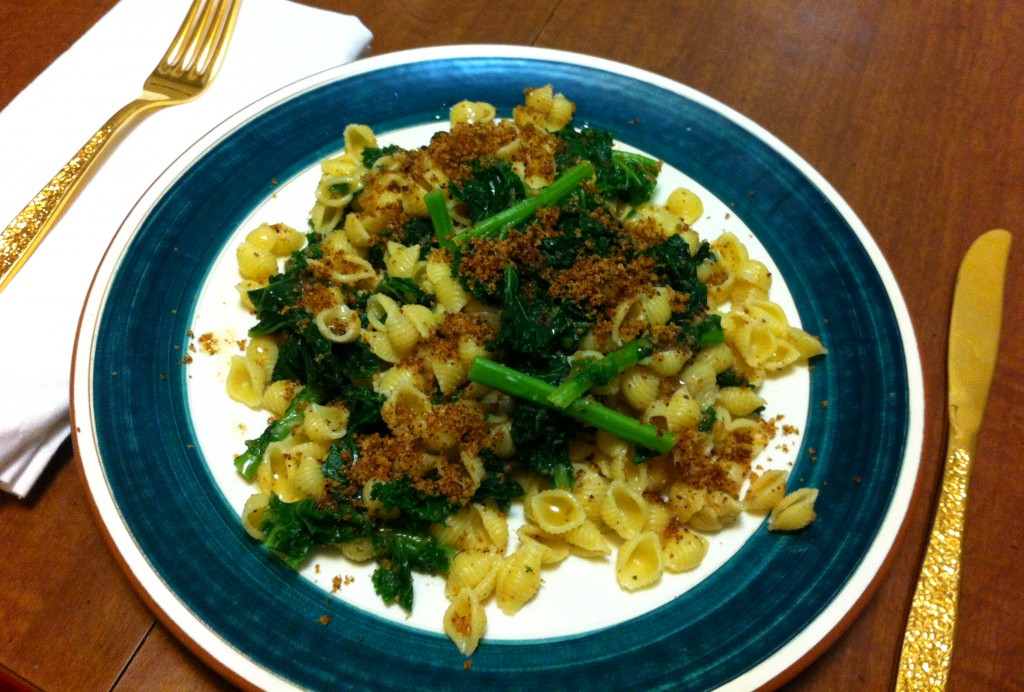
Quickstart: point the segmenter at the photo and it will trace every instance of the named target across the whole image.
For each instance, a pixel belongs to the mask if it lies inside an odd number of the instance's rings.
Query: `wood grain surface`
[[[863,220],[891,266],[906,299],[919,342],[927,401],[922,471],[904,534],[874,595],[834,642],[783,688],[787,690],[882,690],[890,688],[907,610],[931,518],[945,446],[945,360],[949,311],[957,265],[971,241],[984,230],[1004,226],[1016,235],[1009,262],[1002,345],[971,487],[960,616],[950,686],[954,690],[1024,690],[1024,536],[1019,515],[1024,504],[1024,318],[1024,222],[1024,3],[1018,1],[858,0],[789,0],[631,3],[618,0],[381,0],[371,3],[340,0],[310,0],[308,4],[358,15],[374,33],[373,54],[421,46],[469,43],[533,45],[582,52],[629,63],[688,84],[740,111],[786,142],[829,180]],[[120,568],[95,521],[70,444],[65,444],[29,499],[0,496],[0,687],[53,690],[224,689],[231,687],[156,620]],[[0,2],[0,107],[8,103],[113,5],[113,0]]]

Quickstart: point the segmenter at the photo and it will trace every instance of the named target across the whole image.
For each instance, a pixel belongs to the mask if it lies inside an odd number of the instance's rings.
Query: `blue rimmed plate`
[[[74,360],[73,409],[77,449],[96,508],[116,550],[148,601],[185,640],[230,677],[264,688],[577,688],[747,689],[782,680],[820,651],[864,601],[895,541],[912,495],[921,450],[923,399],[920,364],[910,320],[895,281],[867,231],[835,191],[799,157],[755,124],[707,97],[672,81],[627,66],[573,54],[534,49],[472,46],[418,50],[370,59],[313,76],[242,110],[191,148],[156,182],[127,218],[101,265],[84,311]],[[655,157],[704,197],[709,212],[696,228],[705,236],[733,229],[773,268],[791,318],[822,338],[829,350],[809,378],[792,380],[785,411],[801,434],[771,452],[793,466],[791,478],[820,489],[818,521],[794,535],[771,535],[755,520],[723,539],[723,547],[702,573],[632,600],[605,599],[565,564],[542,591],[554,604],[561,589],[570,605],[517,615],[518,627],[497,624],[468,666],[430,618],[407,620],[366,601],[357,591],[330,594],[331,573],[310,568],[298,575],[274,560],[240,529],[238,514],[245,487],[231,472],[231,456],[244,432],[221,425],[235,414],[223,393],[214,355],[189,352],[199,331],[240,311],[225,279],[238,235],[260,221],[297,220],[263,216],[308,208],[313,188],[305,184],[320,159],[343,148],[342,129],[354,121],[401,140],[442,125],[452,104],[464,98],[492,103],[507,116],[525,88],[550,83],[577,103],[578,118]],[[438,613],[437,584],[417,584],[418,610]]]

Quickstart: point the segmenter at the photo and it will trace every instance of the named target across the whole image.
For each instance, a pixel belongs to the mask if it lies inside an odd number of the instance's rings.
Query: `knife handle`
[[[958,607],[964,528],[973,451],[951,443],[944,469],[937,509],[925,555],[907,621],[895,687],[899,691],[944,689],[950,669]]]
[[[125,106],[112,116],[81,148],[0,233],[0,293],[7,286],[24,265],[52,227],[80,184],[86,179],[118,132],[135,116],[152,106],[152,102],[138,99]]]

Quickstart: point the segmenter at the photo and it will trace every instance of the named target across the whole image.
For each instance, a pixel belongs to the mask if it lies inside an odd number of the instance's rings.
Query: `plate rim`
[[[75,400],[84,397],[83,411],[91,412],[92,357],[97,323],[113,275],[135,232],[167,189],[207,150],[267,108],[296,97],[309,90],[359,74],[410,63],[471,58],[505,58],[532,61],[551,61],[601,70],[609,70],[676,92],[718,113],[768,145],[793,165],[836,209],[851,228],[881,280],[894,315],[906,363],[908,403],[906,445],[890,503],[872,543],[844,585],[812,621],[770,657],[726,683],[723,688],[745,685],[771,689],[791,679],[831,646],[853,622],[877,591],[906,533],[910,511],[916,503],[921,476],[925,404],[922,369],[916,336],[904,296],[878,245],[853,210],[825,178],[800,155],[756,122],[725,104],[678,81],[624,63],[570,51],[505,45],[470,44],[409,49],[366,58],[311,74],[244,106],[191,144],[151,184],[125,217],[107,248],[93,278],[76,330],[71,381],[71,418],[76,460],[87,486],[90,504],[107,541],[138,594],[174,634],[205,662],[236,685],[265,687],[291,683],[239,651],[183,604],[150,563],[123,520],[98,453],[85,459],[96,443],[89,444]],[[763,668],[784,649],[793,646],[804,652],[766,677]],[[817,624],[826,620],[833,610],[841,611],[823,634],[811,634]],[[891,532],[893,538],[880,547],[878,537]],[[855,592],[850,603],[838,605],[846,594]],[[83,416],[91,428],[92,415]],[[210,647],[217,647],[219,658]]]

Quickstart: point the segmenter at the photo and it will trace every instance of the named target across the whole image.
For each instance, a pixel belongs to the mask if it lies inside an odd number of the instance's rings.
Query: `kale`
[[[267,286],[249,291],[248,296],[255,309],[258,322],[249,331],[249,336],[261,336],[275,333],[293,326],[304,320],[310,319],[311,315],[306,310],[296,307],[303,290],[305,280],[304,271],[307,265],[306,258],[306,251],[300,250],[293,254],[287,264],[284,272],[271,276]]]
[[[731,367],[716,375],[716,383],[719,388],[730,387],[745,387],[753,389],[756,386],[734,368]]]
[[[656,261],[655,269],[673,289],[689,296],[684,311],[672,313],[671,322],[680,328],[679,340],[693,348],[725,341],[720,316],[708,313],[707,286],[699,279],[697,270],[702,263],[712,257],[710,245],[704,240],[692,255],[686,240],[676,233],[661,243],[647,249],[645,253]]]
[[[525,187],[521,178],[516,174],[508,163],[499,159],[482,158],[472,163],[470,176],[450,188],[453,198],[465,203],[469,210],[469,217],[474,223],[511,207],[516,203],[526,198]]]
[[[322,467],[323,476],[330,479],[342,480],[344,476],[343,467],[356,461],[359,457],[357,436],[385,431],[386,427],[380,410],[386,399],[385,395],[378,394],[369,386],[352,387],[341,396],[342,400],[349,412],[345,435],[333,444],[327,458]]]
[[[565,171],[548,186],[535,195],[529,196],[478,221],[474,225],[451,238],[456,255],[461,254],[462,247],[467,241],[478,239],[504,237],[509,228],[515,227],[524,222],[535,214],[539,208],[554,206],[578,189],[581,183],[593,176],[595,168],[589,163],[581,163]]]
[[[587,161],[595,167],[595,184],[598,191],[607,198],[621,200],[635,206],[649,201],[653,193],[661,166],[661,162],[639,154],[613,150],[613,138],[609,131],[587,128],[578,130],[568,126],[555,134],[564,142],[564,149],[556,155],[555,162],[561,169],[581,161]]]
[[[371,538],[379,565],[371,577],[375,589],[386,604],[396,603],[407,611],[411,611],[413,602],[412,573],[443,574],[449,569],[454,550],[429,536],[421,537],[406,535],[375,527],[360,513],[347,503],[319,506],[310,498],[287,504],[276,495],[272,495],[259,528],[264,534],[264,545],[293,569],[297,569],[317,545],[329,545],[345,543],[360,538]]]
[[[404,517],[416,521],[430,523],[442,523],[449,516],[458,510],[460,506],[451,502],[444,495],[431,495],[419,489],[406,477],[402,480],[374,483],[370,493],[370,499],[381,502],[385,511],[398,509]]]
[[[581,426],[575,420],[543,406],[520,400],[516,404],[515,415],[511,429],[511,435],[517,451],[517,458],[535,471],[549,479],[556,488],[571,488],[573,484],[573,474],[568,452],[569,445],[581,430]]]
[[[385,395],[376,393],[371,386],[362,386],[348,390],[342,397],[349,414],[347,429],[362,433],[374,431],[383,425],[383,419],[380,413],[381,408],[386,400]]]
[[[710,406],[705,409],[702,412],[701,418],[698,424],[698,431],[705,433],[711,432],[717,419],[717,412],[715,408]]]
[[[345,437],[340,440],[335,441],[331,446],[325,459],[321,467],[321,472],[325,479],[332,481],[344,482],[347,478],[343,470],[350,464],[353,459],[351,453],[346,444],[349,434],[347,433]],[[354,439],[351,441],[354,448]]]
[[[706,286],[698,279],[697,270],[701,264],[712,256],[709,244],[704,240],[692,254],[689,246],[683,235],[673,234],[664,241],[647,249],[645,253],[655,260],[657,272],[662,275],[672,288],[683,293],[699,294],[697,308],[706,307]]]
[[[353,379],[364,379],[370,377],[379,370],[380,362],[364,342],[359,341],[348,344],[335,344],[324,338],[314,322],[310,320],[292,333],[280,347],[272,375],[272,381],[285,379],[298,381],[321,388],[330,398],[351,389]]]
[[[503,310],[499,332],[495,340],[497,346],[529,354],[542,354],[553,349],[572,350],[585,330],[588,324],[583,315],[570,302],[554,300],[545,292],[535,288],[531,297],[524,296],[519,287],[519,273],[509,264],[505,269],[503,295]]]
[[[388,296],[403,304],[418,304],[430,307],[434,304],[433,298],[424,292],[413,279],[401,277],[393,277],[385,273],[381,278],[375,290],[380,293]]]
[[[389,145],[382,148],[376,147],[366,147],[362,152],[363,165],[367,168],[371,168],[382,157],[391,155],[402,150],[398,145]]]
[[[513,352],[508,353],[504,360],[505,364],[521,372],[541,380],[554,386],[559,385],[568,375],[571,370],[571,364],[567,355],[556,351],[550,351],[537,354]]]
[[[578,257],[591,255],[608,256],[618,242],[618,234],[585,210],[573,204],[560,208],[559,218],[554,227],[559,232],[541,240],[541,248],[544,254],[546,266],[558,269],[564,269],[573,266]]]
[[[480,454],[487,475],[484,478],[473,497],[471,502],[483,502],[487,500],[493,500],[503,511],[507,512],[513,500],[523,496],[525,490],[518,482],[508,476],[508,466],[507,461],[495,455],[491,450],[483,449]]]
[[[248,331],[251,336],[260,336],[275,333],[293,326],[311,317],[307,311],[296,307],[302,294],[304,284],[308,279],[306,272],[309,259],[316,259],[322,257],[321,238],[317,233],[308,233],[306,247],[292,253],[285,265],[284,272],[270,276],[267,286],[249,291],[248,296],[256,311],[258,323]]]
[[[247,479],[251,479],[262,461],[265,452],[270,443],[283,440],[289,435],[292,429],[303,422],[305,409],[308,404],[324,400],[324,393],[315,386],[307,386],[294,397],[283,416],[269,425],[259,437],[245,441],[246,450],[235,458],[235,465],[239,472]]]
[[[386,604],[397,604],[407,612],[411,612],[413,605],[412,571],[430,574],[445,574],[450,567],[454,549],[429,536],[422,537],[382,532],[373,537],[373,545],[377,552],[378,566],[372,576],[372,582],[377,593]]]
[[[290,567],[297,568],[308,556],[315,545],[342,543],[370,535],[370,527],[363,515],[347,504],[340,504],[335,507],[319,506],[310,499],[305,499],[292,503],[283,502],[277,495],[271,495],[259,528],[265,534],[264,542],[266,546],[285,561]]]
[[[413,217],[398,231],[397,236],[398,241],[407,246],[419,245],[420,249],[420,259],[425,259],[431,250],[434,236],[434,230],[432,224],[428,218]]]
[[[725,342],[725,334],[721,322],[721,316],[717,314],[705,314],[695,319],[686,319],[682,313],[674,313],[670,320],[674,324],[680,328],[678,340],[692,348],[696,349],[701,347]]]

